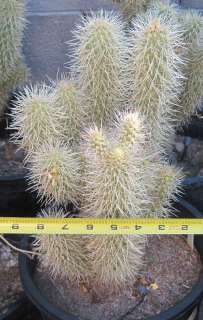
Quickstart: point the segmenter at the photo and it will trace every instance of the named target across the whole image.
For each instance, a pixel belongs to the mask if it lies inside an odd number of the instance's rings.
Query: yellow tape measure
[[[130,235],[137,234],[203,234],[203,219],[180,219],[176,218],[162,219],[102,219],[80,218],[7,218],[0,217],[0,233],[3,234],[85,234],[96,234],[94,235],[105,234],[113,235],[120,234],[126,234]]]

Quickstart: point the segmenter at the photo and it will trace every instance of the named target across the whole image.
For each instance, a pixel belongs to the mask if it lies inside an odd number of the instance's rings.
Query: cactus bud
[[[123,146],[124,147],[128,147],[133,145],[138,140],[143,142],[144,129],[142,120],[141,119],[139,114],[135,112],[133,113],[125,113],[120,117],[118,126],[119,144]]]
[[[95,153],[101,157],[104,157],[107,151],[107,143],[106,138],[104,134],[101,129],[99,130],[95,125],[95,128],[92,128],[87,131],[85,137],[87,144],[88,145],[90,150],[94,150]]]

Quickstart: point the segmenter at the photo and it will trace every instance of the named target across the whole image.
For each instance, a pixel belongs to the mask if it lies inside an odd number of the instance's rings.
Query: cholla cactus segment
[[[138,14],[142,13],[142,12],[146,11],[150,4],[151,0],[113,0],[113,2],[118,3],[124,16],[127,21],[131,21],[132,18]]]
[[[181,90],[182,80],[182,74],[181,70],[183,62],[176,50],[182,47],[180,28],[175,24],[173,20],[163,16],[152,10],[152,12],[148,11],[145,15],[138,17],[132,22],[133,27],[130,31],[131,44],[129,50],[128,70],[130,101],[130,106],[132,106],[132,110],[138,110],[147,120],[146,122],[156,144],[162,148],[163,153],[172,142],[173,129],[174,125],[174,117],[175,113],[173,104]]]
[[[56,82],[53,97],[54,101],[54,105],[61,109],[64,113],[64,117],[61,120],[61,127],[63,128],[64,134],[65,139],[71,144],[77,143],[80,136],[80,131],[84,125],[86,116],[85,111],[83,106],[79,104],[78,95],[78,91],[76,85],[75,80],[63,74],[60,79]]]
[[[142,264],[142,257],[145,250],[145,238],[142,236],[135,236],[117,235],[115,236],[93,236],[88,240],[89,261],[91,261],[93,268],[92,273],[93,279],[91,279],[91,283],[93,283],[94,287],[98,294],[102,294],[105,296],[117,293],[131,287]]]
[[[184,42],[185,42],[187,46],[185,47],[188,49],[192,48],[194,45],[198,45],[201,31],[203,31],[203,19],[201,15],[198,12],[190,10],[190,11],[180,15],[179,20],[182,26],[183,30],[183,34]]]
[[[131,40],[131,45],[129,50],[128,71],[130,81],[131,105],[147,117],[147,119],[152,127],[157,125],[157,119],[160,123],[160,116],[162,117],[171,112],[168,105],[176,96],[180,89],[180,81],[181,77],[180,66],[181,61],[176,52],[176,48],[181,46],[181,40],[179,30],[172,22],[162,17],[158,17],[150,12],[148,14],[133,21],[133,27],[130,32]]]
[[[89,263],[87,259],[87,250],[85,247],[85,237],[80,236],[76,235],[38,235],[33,245],[35,250],[40,254],[39,259],[41,263],[42,268],[48,272],[52,278],[57,278],[66,279],[76,284],[82,280],[86,279],[87,273],[89,269]],[[41,212],[39,216],[45,218],[49,217],[64,218],[67,216],[62,209],[49,207]]]
[[[185,124],[189,121],[191,116],[195,113],[201,103],[203,86],[203,51],[201,47],[201,35],[203,31],[203,20],[201,16],[197,13],[193,11],[189,11],[182,15],[179,19],[181,24],[183,28],[183,37],[186,44],[185,48],[182,53],[182,55],[186,62],[183,68],[183,73],[184,77],[183,86],[176,103],[176,109],[175,119],[177,125],[181,125]]]
[[[92,215],[104,217],[120,217],[141,215],[141,204],[144,198],[145,190],[142,179],[144,173],[142,170],[142,163],[144,155],[139,135],[138,141],[135,139],[137,138],[135,134],[129,136],[124,134],[124,122],[112,136],[116,136],[120,137],[121,141],[117,141],[113,138],[108,139],[104,139],[104,135],[97,129],[91,130],[90,134],[86,136],[85,146],[84,146],[86,162],[86,170],[84,176],[84,180],[85,186],[83,191],[85,200],[83,212],[87,215]],[[135,123],[138,120],[135,115]],[[135,187],[139,184],[139,188]],[[145,137],[143,133],[143,140]]]
[[[87,149],[90,154],[93,150],[93,154],[94,153],[101,158],[104,157],[108,150],[108,145],[107,138],[105,134],[102,129],[98,129],[96,126],[87,130],[84,136],[84,139],[86,142],[84,150],[86,154]]]
[[[0,90],[0,121],[3,117],[3,114],[9,99],[9,93],[8,89],[6,92],[4,88],[3,88],[1,89]]]
[[[56,137],[60,137],[62,136],[60,123],[60,119],[64,117],[63,112],[52,103],[53,100],[50,92],[50,88],[44,85],[35,86],[33,87],[25,87],[24,92],[18,95],[15,104],[15,108],[12,109],[12,114],[13,122],[11,128],[16,130],[16,132],[13,136],[13,141],[17,143],[28,152],[28,155],[30,155],[40,147],[42,143],[47,141],[51,138]]]
[[[119,104],[122,97],[122,92],[124,92],[122,77],[123,68],[125,61],[126,41],[124,38],[124,34],[122,22],[117,16],[111,13],[101,12],[83,20],[82,24],[75,32],[75,39],[77,44],[74,51],[74,64],[78,78],[78,85],[81,95],[81,103],[83,106],[87,106],[90,120],[99,126],[107,121],[109,121],[115,109]]]
[[[15,67],[11,72],[8,78],[4,81],[0,81],[0,88],[4,88],[8,93],[9,89],[11,91],[17,88],[17,87],[21,87],[28,79],[29,75],[29,70],[28,68],[23,61],[19,59],[17,62]]]
[[[145,132],[143,121],[138,113],[135,112],[131,113],[127,113],[127,112],[118,116],[118,129],[119,138],[118,140],[120,145],[125,148],[129,148],[129,147],[134,145],[136,143],[134,142],[139,142],[144,143],[145,141],[146,130]]]
[[[183,124],[188,123],[191,117],[196,111],[201,104],[202,99],[203,95],[203,49],[198,47],[194,47],[194,48],[190,50],[190,59],[184,69],[186,79],[185,79],[182,93],[180,97],[180,102],[177,107],[177,114],[176,116],[177,124]]]
[[[29,69],[26,65],[22,60],[19,60],[16,65],[16,68],[11,73],[9,79],[8,77],[8,82],[10,82],[10,87],[12,90],[18,87],[22,87],[22,83],[23,85],[28,79],[30,74],[30,70]]]
[[[148,196],[151,201],[151,205],[147,206],[148,213],[145,215],[148,217],[159,218],[166,217],[173,213],[173,202],[177,201],[177,197],[181,192],[181,184],[183,177],[181,170],[174,167],[166,163],[158,163],[152,170],[149,166],[149,171],[150,171],[148,188],[149,192]]]
[[[3,81],[7,80],[11,73],[15,68],[17,62],[21,57],[21,52],[23,32],[25,27],[26,21],[24,17],[25,13],[25,0],[0,0],[0,26],[1,24],[0,33],[0,70],[1,78]]]
[[[26,81],[28,74],[28,70],[26,66],[26,65],[19,61],[15,70],[12,72],[11,73],[9,77],[6,81],[0,81],[0,116],[3,115],[4,110],[5,110],[9,100],[10,95],[12,90],[16,89],[16,87],[22,85],[22,83]]]
[[[69,201],[77,205],[80,181],[80,169],[79,156],[75,153],[72,152],[68,145],[62,143],[50,141],[46,143],[34,153],[30,161],[30,167],[29,180],[31,185],[31,189],[36,190],[41,199],[47,203],[54,202],[58,204],[62,204],[66,205]]]

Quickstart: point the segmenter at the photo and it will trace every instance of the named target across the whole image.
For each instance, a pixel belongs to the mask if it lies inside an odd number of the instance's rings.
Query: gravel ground
[[[8,305],[15,302],[19,298],[23,291],[21,285],[18,267],[18,255],[12,251],[9,247],[5,245],[0,241],[0,311],[2,312],[6,312]]]

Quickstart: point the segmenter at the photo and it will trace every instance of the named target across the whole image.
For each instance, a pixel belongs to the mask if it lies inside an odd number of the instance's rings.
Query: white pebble
[[[175,145],[175,150],[176,148],[177,152],[182,153],[183,152],[185,147],[183,143],[181,142],[176,142]]]

